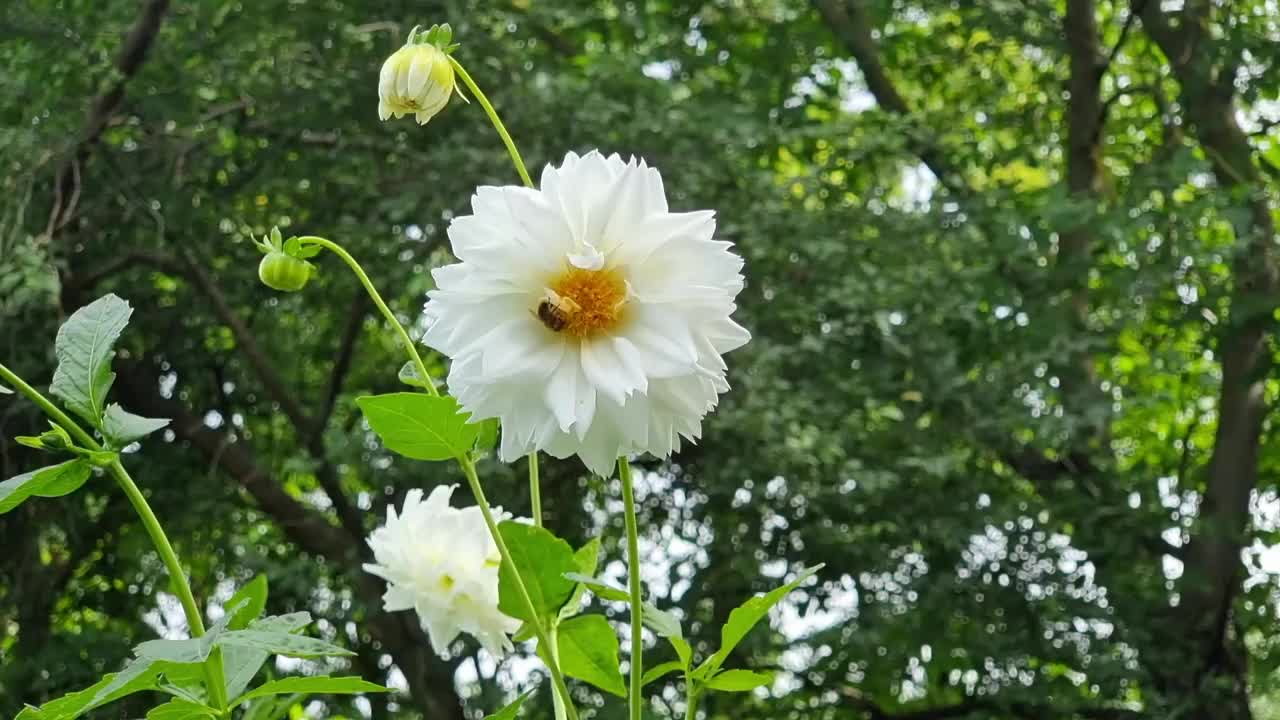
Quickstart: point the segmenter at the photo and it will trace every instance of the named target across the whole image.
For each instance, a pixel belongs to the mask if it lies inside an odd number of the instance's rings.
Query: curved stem
[[[107,468],[126,495],[140,518],[169,573],[194,637],[206,634],[202,618],[179,560],[161,525],[138,486],[117,458]],[[223,681],[224,673],[220,648],[214,647],[205,666],[207,683],[211,699],[217,709],[222,710],[227,706],[226,688]]]
[[[535,451],[528,456],[528,470],[531,504],[531,510],[534,522],[537,527],[543,527],[542,512],[540,493],[539,465],[537,452]]]
[[[497,546],[503,562],[515,570],[515,564],[509,550],[500,532],[480,483],[474,464],[470,459],[458,458],[489,531]],[[552,643],[548,634],[542,623],[537,617],[537,613],[522,577],[516,570],[514,575],[518,592],[539,643],[550,651]],[[578,714],[574,707],[558,663],[552,656],[547,664],[556,691],[565,702],[565,707],[569,720],[577,720]]]
[[[618,470],[622,485],[627,539],[631,637],[629,712],[630,720],[642,720],[642,681],[643,673],[642,662],[643,644],[642,597],[638,543],[638,526],[636,514],[632,473],[629,463],[624,456],[618,459]]]
[[[178,597],[193,637],[200,637],[206,632],[201,613],[192,593],[187,577],[175,552],[156,516],[139,488],[117,458],[107,468],[134,508],[162,560],[171,579],[174,592]],[[79,445],[94,451],[103,450],[102,446],[76,422],[58,408],[42,394],[0,363],[0,378],[34,403],[52,420],[64,429]],[[221,654],[215,647],[204,667],[209,694],[218,710],[226,709],[227,700]]]
[[[434,396],[440,395],[423,362],[415,344],[399,321],[389,309],[359,263],[344,249],[334,242],[318,236],[304,236],[298,238],[300,242],[318,245],[340,256],[357,276],[373,301],[398,334],[428,392]],[[478,477],[474,463],[470,458],[464,456],[457,459],[467,479],[489,531],[497,546],[503,561],[515,569],[511,555],[501,535]],[[515,571],[516,584],[536,635],[543,647],[551,648],[546,630],[536,616],[536,611],[522,577]],[[556,691],[564,701],[569,720],[579,720],[557,661],[553,659],[548,665]]]
[[[359,263],[341,246],[325,238],[316,236],[303,236],[298,238],[300,243],[318,245],[327,249],[340,257],[356,275],[368,294],[382,314],[397,332],[400,340],[410,357],[420,378],[431,395],[438,397],[439,393],[418,351],[415,343],[405,329],[386,304]]]
[[[522,159],[512,139],[494,108],[467,71],[453,56],[449,56],[450,62],[459,76],[483,108],[505,145],[511,157],[517,171],[525,185],[530,188],[534,186]]]

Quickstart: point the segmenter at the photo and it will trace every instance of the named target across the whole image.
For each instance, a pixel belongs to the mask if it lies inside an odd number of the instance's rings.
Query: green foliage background
[[[390,698],[312,703],[304,712],[325,717],[476,718],[523,691],[528,673],[493,667],[463,643],[447,661],[434,656],[412,617],[380,613],[380,583],[360,572],[365,536],[408,489],[461,481],[455,470],[389,456],[362,424],[354,396],[396,390],[401,355],[354,279],[330,256],[304,294],[281,296],[258,284],[252,234],[271,228],[334,237],[360,258],[404,320],[416,322],[433,266],[448,261],[445,229],[477,185],[518,182],[480,108],[456,102],[427,126],[376,120],[376,71],[414,24],[450,21],[464,62],[497,105],[532,169],[591,148],[642,156],[661,170],[673,209],[712,208],[748,265],[739,318],[756,340],[729,358],[733,385],[699,443],[666,462],[642,461],[641,508],[658,604],[677,609],[697,647],[713,648],[730,609],[798,568],[826,562],[818,580],[732,654],[730,667],[782,670],[771,691],[707,697],[706,718],[929,718],[1276,717],[1276,564],[1263,556],[1279,529],[1270,334],[1276,304],[1273,211],[1280,182],[1280,21],[1273,3],[1055,2],[704,0],[444,2],[15,0],[0,19],[0,360],[39,385],[50,380],[54,328],[70,311],[111,290],[138,309],[119,347],[117,392],[124,407],[175,423],[128,462],[190,567],[197,595],[221,600],[259,571],[271,576],[270,613],[309,609],[326,638],[358,652],[349,670],[402,689]],[[31,502],[0,520],[0,715],[89,684],[175,617],[158,560],[117,492],[101,477],[72,497]],[[616,573],[622,524],[616,483],[592,480],[574,462],[543,464],[548,525],[576,546],[600,531]],[[0,396],[0,469],[7,478],[44,462],[7,438],[44,429],[36,410],[12,396]],[[518,514],[527,511],[522,468],[484,464],[490,497]],[[655,718],[680,713],[673,675],[653,686]],[[623,703],[579,686],[599,718],[624,717]],[[525,716],[551,717],[545,691]],[[141,37],[148,49],[132,66],[127,51]],[[329,668],[278,666],[278,675]],[[648,666],[670,657],[654,643]],[[1253,355],[1232,354],[1256,335]]]

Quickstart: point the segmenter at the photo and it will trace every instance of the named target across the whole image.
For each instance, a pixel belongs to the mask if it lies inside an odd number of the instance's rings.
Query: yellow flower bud
[[[379,81],[379,117],[384,121],[393,116],[399,118],[411,113],[422,126],[444,108],[455,89],[455,73],[447,55],[449,33],[434,28],[416,41],[417,29],[410,36],[408,43],[390,56],[382,66]]]

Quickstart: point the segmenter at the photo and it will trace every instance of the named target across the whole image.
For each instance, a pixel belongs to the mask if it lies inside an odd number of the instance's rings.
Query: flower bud
[[[285,242],[278,228],[273,228],[269,236],[261,240],[253,239],[265,256],[259,264],[259,277],[264,284],[273,289],[285,292],[295,292],[303,289],[315,271],[315,267],[305,259],[320,252],[320,248],[313,246],[304,247],[297,237],[291,237]]]
[[[292,257],[281,251],[272,251],[263,258],[259,266],[259,276],[263,283],[273,289],[285,292],[293,292],[301,290],[310,278],[314,267],[307,261]]]
[[[382,66],[379,81],[379,118],[385,121],[393,116],[399,118],[412,113],[419,125],[424,125],[444,108],[455,89],[455,74],[449,58],[451,31],[447,24],[433,27],[425,33],[419,34],[416,27],[405,45],[390,56]]]

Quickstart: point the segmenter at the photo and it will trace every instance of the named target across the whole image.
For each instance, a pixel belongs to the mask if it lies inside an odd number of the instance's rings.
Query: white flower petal
[[[515,632],[520,623],[498,611],[498,573],[496,565],[488,560],[497,551],[479,507],[454,508],[449,505],[454,486],[439,486],[424,501],[420,489],[407,492],[401,512],[389,509],[387,523],[370,534],[369,545],[377,562],[363,565],[365,570],[389,582],[384,597],[384,609],[391,611],[414,609],[437,652],[445,654],[450,644],[462,633],[472,634],[491,652],[499,656],[511,646],[506,634]],[[500,520],[507,516],[497,509]]]

